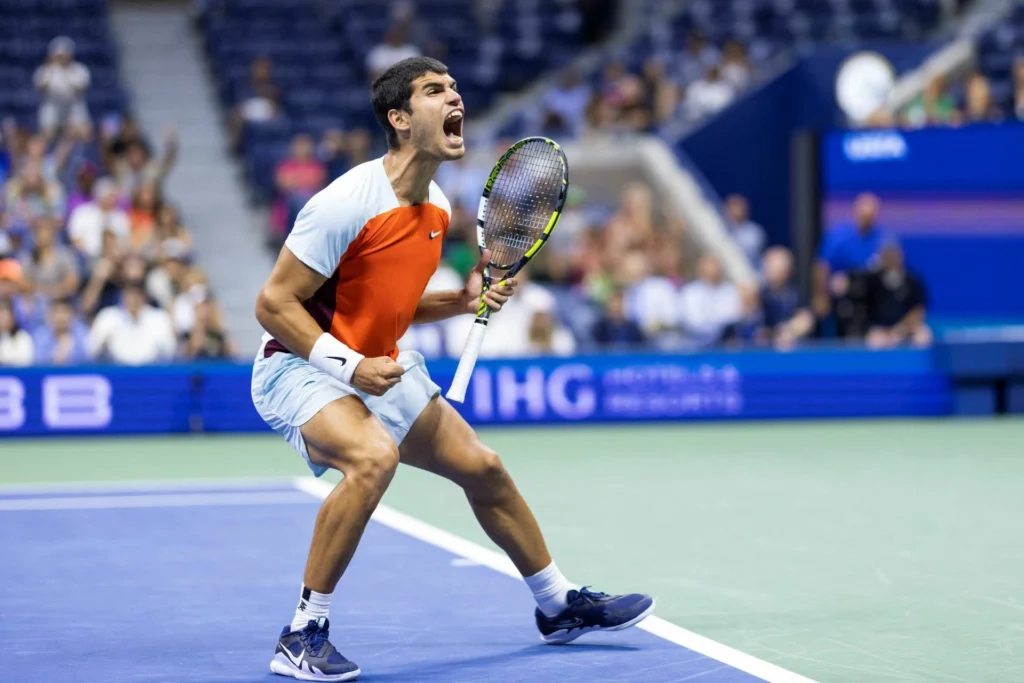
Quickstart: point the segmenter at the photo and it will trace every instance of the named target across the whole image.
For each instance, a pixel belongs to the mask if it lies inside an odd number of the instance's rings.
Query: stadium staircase
[[[226,323],[242,354],[255,353],[262,331],[252,313],[256,293],[273,262],[264,245],[266,210],[249,206],[247,188],[226,148],[216,89],[206,69],[201,46],[194,35],[190,21],[187,2],[138,3],[126,1],[112,4],[112,26],[120,50],[123,81],[131,93],[139,123],[153,140],[162,140],[166,126],[177,126],[180,138],[179,161],[166,182],[166,193],[180,202],[185,221],[195,240],[195,250],[224,311]]]

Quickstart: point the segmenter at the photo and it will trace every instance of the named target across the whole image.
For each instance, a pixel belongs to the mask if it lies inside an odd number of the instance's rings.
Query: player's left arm
[[[465,286],[462,290],[452,291],[426,292],[422,295],[413,318],[413,323],[418,324],[436,322],[467,313],[476,315],[483,286],[483,272],[489,261],[490,255],[486,250],[478,263],[470,273]],[[514,278],[493,285],[483,297],[491,311],[499,311],[512,295],[517,284]]]

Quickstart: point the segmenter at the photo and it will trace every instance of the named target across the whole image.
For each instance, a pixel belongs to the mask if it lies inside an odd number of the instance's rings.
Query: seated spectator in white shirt
[[[679,320],[682,328],[692,343],[700,347],[712,345],[721,341],[729,327],[739,322],[743,315],[743,308],[739,290],[733,283],[725,281],[722,264],[715,254],[706,254],[700,260],[698,266],[699,279],[683,286],[679,302]]]
[[[727,219],[727,226],[733,239],[747,258],[752,266],[757,267],[765,248],[767,239],[765,230],[762,226],[750,219],[748,200],[740,194],[732,194],[726,198],[724,207]]]
[[[127,245],[130,239],[130,224],[128,216],[118,205],[118,191],[116,183],[107,177],[96,182],[94,188],[94,200],[78,207],[70,215],[68,223],[68,233],[71,244],[91,262],[101,255],[103,248],[103,236],[105,232],[112,232],[120,244]]]
[[[106,359],[118,364],[131,365],[142,365],[169,361],[174,356],[176,340],[171,318],[167,312],[147,305],[144,292],[139,284],[132,282],[123,287],[121,306],[111,306],[100,311],[93,324],[88,341],[90,356],[95,359]]]
[[[31,365],[34,357],[34,348],[33,341],[29,333],[18,326],[11,301],[4,299],[0,299],[0,367],[5,366],[22,367]]]
[[[718,66],[712,66],[703,78],[691,84],[686,90],[685,100],[684,104],[690,117],[695,120],[700,119],[717,112],[728,106],[735,97],[735,89],[733,85],[724,79]]]
[[[406,24],[399,22],[391,26],[385,36],[384,42],[373,47],[367,55],[365,63],[371,82],[392,65],[404,59],[421,56],[421,51],[418,47],[407,40],[407,31]]]
[[[670,277],[663,274],[655,275],[650,272],[650,263],[645,251],[633,250],[620,261],[617,277],[621,285],[625,287],[624,302],[626,317],[638,325],[646,337],[654,339],[665,333],[670,333],[678,327],[677,301],[679,294],[679,289]]]

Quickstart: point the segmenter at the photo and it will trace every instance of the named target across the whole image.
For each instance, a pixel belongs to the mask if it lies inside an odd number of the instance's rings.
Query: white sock
[[[570,583],[553,562],[549,566],[532,576],[523,578],[531,590],[541,612],[552,618],[567,608],[567,592],[579,587]]]
[[[305,628],[310,620],[328,618],[332,594],[324,594],[312,591],[303,585],[299,603],[296,610],[291,626],[291,631],[298,631]]]

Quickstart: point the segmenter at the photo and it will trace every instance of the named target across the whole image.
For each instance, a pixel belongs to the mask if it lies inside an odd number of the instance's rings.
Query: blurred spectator
[[[922,94],[915,98],[905,109],[903,115],[904,124],[910,127],[922,127],[930,125],[949,125],[957,123],[960,117],[956,107],[956,102],[948,91],[945,78],[941,76],[935,76],[928,84]]]
[[[172,245],[172,249],[179,252],[187,252],[191,250],[192,244],[192,239],[191,235],[182,223],[178,210],[168,202],[163,202],[157,211],[154,238],[158,243],[157,253],[151,260],[157,260],[163,256],[167,245]]]
[[[196,307],[206,301],[208,296],[208,284],[206,276],[197,268],[193,267],[184,271],[180,281],[180,287],[169,308],[176,333],[179,338],[186,340],[192,331],[195,324],[195,315]]]
[[[927,292],[923,281],[915,274],[906,270],[902,248],[895,241],[890,241],[881,249],[880,266],[868,276],[867,287],[868,317],[871,326],[867,335],[867,344],[873,348],[886,348],[906,344],[917,346],[928,346],[932,340],[932,333],[925,321],[927,301]]]
[[[756,267],[759,262],[764,251],[767,239],[764,228],[750,219],[748,201],[743,195],[733,194],[726,198],[724,207],[727,219],[727,227],[733,239],[752,266]]]
[[[92,201],[94,194],[94,186],[100,175],[99,166],[88,160],[82,160],[75,165],[74,180],[68,195],[66,210],[69,216],[79,207]]]
[[[137,187],[132,196],[132,204],[129,214],[130,242],[134,250],[138,251],[152,239],[156,224],[156,216],[161,204],[161,193],[159,187],[155,182],[148,181]]]
[[[219,307],[207,298],[195,306],[194,324],[188,338],[184,353],[186,357],[194,360],[213,359],[223,359],[233,357],[236,353],[233,343],[227,334]]]
[[[743,309],[739,289],[732,283],[725,280],[722,265],[718,257],[710,253],[702,256],[698,264],[698,279],[683,286],[679,302],[679,320],[682,328],[691,342],[700,347],[716,344],[722,340],[728,328],[741,320]]]
[[[708,70],[704,77],[690,84],[686,89],[683,105],[688,117],[693,120],[700,119],[722,110],[732,102],[736,93],[735,87],[728,81],[723,78],[719,65],[713,65]]]
[[[89,123],[89,114],[84,95],[90,84],[90,72],[82,63],[74,61],[75,43],[69,38],[61,36],[53,39],[50,43],[46,60],[37,70],[34,76],[35,87],[40,92],[42,100],[39,108],[38,117],[40,130],[49,138],[53,138],[59,129],[69,124],[78,124]]]
[[[814,269],[812,302],[815,314],[821,319],[829,314],[832,299],[848,296],[850,290],[850,274],[865,271],[874,264],[882,244],[887,238],[886,232],[878,226],[880,203],[876,195],[865,193],[858,196],[854,203],[854,222],[836,225],[824,235],[819,248],[818,260]]]
[[[752,72],[745,48],[739,41],[731,40],[725,43],[721,65],[722,77],[738,92],[746,88],[752,80]]]
[[[32,364],[34,357],[34,348],[31,336],[18,325],[11,302],[5,299],[0,299],[0,366],[27,366]],[[3,262],[0,262],[0,277],[2,277]]]
[[[122,194],[129,196],[141,185],[150,182],[160,186],[173,167],[177,158],[179,143],[177,130],[171,125],[165,131],[163,154],[155,160],[148,145],[143,141],[134,141],[129,143],[123,156],[117,158],[112,168],[113,175]]]
[[[647,104],[647,95],[644,82],[641,78],[628,72],[620,62],[613,62],[605,67],[605,78],[600,95],[591,106],[591,122],[593,127],[625,131],[640,132],[648,129],[652,123],[652,113]]]
[[[34,221],[32,233],[32,247],[21,258],[22,269],[26,279],[33,283],[38,292],[51,300],[58,300],[74,296],[80,289],[80,276],[77,262],[72,251],[58,241],[59,222],[50,217],[43,217]]]
[[[674,83],[666,76],[664,63],[660,59],[650,58],[645,61],[642,76],[646,101],[645,105],[650,115],[652,124],[661,124],[672,118],[678,99],[678,92]]]
[[[47,325],[42,327],[34,337],[35,353],[35,363],[47,365],[75,365],[89,362],[87,342],[88,327],[76,317],[71,301],[67,299],[59,299],[52,302],[49,312]]]
[[[94,198],[91,202],[81,205],[68,218],[68,237],[77,250],[91,262],[99,258],[103,250],[104,234],[111,233],[119,245],[127,245],[130,240],[130,224],[127,214],[117,206],[118,190],[116,183],[109,178],[102,178],[94,184]]]
[[[530,322],[526,355],[539,356],[543,355],[566,356],[574,355],[576,349],[576,342],[571,332],[563,326],[559,324],[555,317],[553,307],[534,311]]]
[[[26,163],[20,174],[8,182],[6,192],[7,218],[11,227],[26,228],[37,218],[47,216],[62,218],[65,210],[63,188],[54,181],[46,179],[38,161],[31,161]]]
[[[148,143],[133,116],[127,116],[119,121],[115,120],[104,126],[105,137],[103,162],[109,166],[113,166],[127,155],[129,147],[138,143],[148,148]]]
[[[557,85],[546,93],[541,104],[540,113],[540,125],[545,135],[552,137],[577,137],[582,131],[591,97],[591,90],[582,80],[578,71],[571,67],[563,71]]]
[[[239,151],[241,143],[243,131],[246,124],[253,123],[258,124],[273,121],[282,115],[281,94],[274,82],[273,71],[273,60],[268,56],[262,56],[255,59],[250,66],[249,82],[236,101],[229,120],[229,142],[232,150]]]
[[[687,38],[685,51],[679,55],[677,62],[677,79],[684,84],[692,83],[705,76],[710,68],[720,63],[720,53],[700,32],[691,32]]]
[[[653,193],[649,185],[641,181],[635,181],[627,184],[623,189],[620,199],[620,208],[612,217],[605,228],[603,238],[605,252],[610,259],[617,259],[631,249],[645,250],[651,246],[656,233],[653,209]]]
[[[275,233],[283,236],[289,231],[302,208],[326,183],[326,167],[315,155],[315,148],[312,138],[304,133],[292,138],[290,157],[279,162],[275,170],[275,182],[278,195],[274,210]]]
[[[81,309],[87,316],[91,316],[99,310],[116,304],[119,300],[121,287],[123,283],[123,267],[126,255],[122,245],[115,234],[106,229],[101,236],[102,244],[100,256],[92,263],[85,286],[81,295]]]
[[[388,29],[383,41],[370,50],[366,57],[365,64],[368,76],[371,82],[377,78],[381,73],[394,64],[404,59],[421,55],[421,50],[408,40],[408,26],[406,22],[397,21]]]
[[[126,365],[139,365],[169,361],[174,355],[176,343],[170,316],[165,311],[147,305],[144,292],[138,283],[130,282],[123,288],[121,305],[104,308],[96,317],[88,337],[89,355],[95,359],[104,359]]]
[[[989,81],[982,73],[974,73],[967,80],[965,91],[965,118],[968,123],[987,122],[997,122],[1002,119],[1002,115],[997,105],[993,100]]]
[[[160,307],[171,309],[175,297],[187,288],[186,282],[191,265],[191,253],[184,243],[171,239],[163,242],[159,265],[151,270],[146,281],[146,291]]]
[[[805,337],[814,329],[814,317],[804,303],[793,281],[793,255],[786,247],[772,247],[765,252],[761,268],[764,283],[760,295],[760,302],[762,315],[761,327],[757,335],[758,340],[770,343],[781,349],[791,348],[796,342]]]
[[[615,288],[606,302],[603,314],[594,326],[592,332],[593,339],[600,347],[620,347],[641,344],[644,340],[644,336],[639,326],[634,322],[626,318],[624,302],[624,291],[620,288]]]
[[[652,340],[657,340],[662,336],[671,333],[678,328],[678,247],[670,240],[663,240],[656,248],[653,244],[650,252],[636,250],[623,257],[620,262],[617,287],[625,287],[624,304],[625,315],[639,326],[644,336]],[[659,272],[651,273],[651,265],[659,266]],[[659,258],[653,258],[659,249],[665,249]]]

